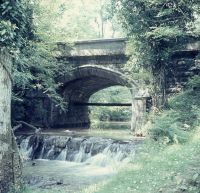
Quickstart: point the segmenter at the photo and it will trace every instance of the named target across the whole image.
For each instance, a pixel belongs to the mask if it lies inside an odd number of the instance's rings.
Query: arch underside
[[[67,85],[64,90],[64,97],[70,101],[73,102],[88,102],[90,96],[99,91],[105,88],[118,85],[122,85],[109,79],[99,77],[95,76],[91,76],[89,77],[85,77],[81,79],[78,79],[67,84]]]
[[[62,80],[63,84],[64,83],[61,91],[66,102],[68,102],[68,108],[67,112],[63,113],[56,118],[57,119],[58,127],[77,127],[75,128],[89,127],[90,125],[89,114],[87,106],[78,106],[74,104],[81,103],[88,103],[90,96],[99,91],[106,88],[119,85],[121,86],[132,87],[132,84],[128,80],[124,78],[124,75],[118,72],[103,68],[91,66],[87,66],[85,67],[80,67],[73,71],[71,75],[66,75]]]

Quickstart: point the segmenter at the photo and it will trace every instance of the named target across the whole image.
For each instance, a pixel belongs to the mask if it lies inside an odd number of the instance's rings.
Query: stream
[[[120,168],[128,163],[133,161],[135,153],[135,147],[141,140],[118,140],[100,137],[82,136],[55,136],[44,134],[38,136],[36,135],[18,135],[17,140],[22,158],[24,162],[23,175],[25,184],[31,189],[31,192],[36,193],[61,191],[67,193],[73,193],[78,192],[91,185],[104,182],[104,181],[108,180],[118,172]]]

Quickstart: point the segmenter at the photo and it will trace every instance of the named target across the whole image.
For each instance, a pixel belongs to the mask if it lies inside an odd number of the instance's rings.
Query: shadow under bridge
[[[103,67],[92,65],[86,65],[73,69],[71,73],[63,76],[60,80],[63,84],[61,91],[63,97],[68,104],[68,108],[66,112],[58,113],[60,112],[55,112],[53,121],[56,127],[80,128],[88,128],[90,125],[89,113],[88,106],[92,105],[105,106],[131,106],[131,103],[123,104],[118,103],[116,104],[109,103],[111,104],[105,103],[106,104],[100,103],[93,104],[89,103],[89,98],[95,93],[101,90],[109,87],[118,85],[127,87],[131,90],[133,88],[137,88],[137,84],[127,79],[125,75],[117,71]]]

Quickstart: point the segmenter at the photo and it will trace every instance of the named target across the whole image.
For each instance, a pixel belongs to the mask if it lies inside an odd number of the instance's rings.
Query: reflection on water
[[[107,121],[93,121],[92,119],[91,124],[91,130],[92,128],[93,127],[98,128],[111,130],[130,130],[131,128],[131,122],[122,122],[116,121],[118,122],[114,121],[116,122],[112,121],[113,122]]]

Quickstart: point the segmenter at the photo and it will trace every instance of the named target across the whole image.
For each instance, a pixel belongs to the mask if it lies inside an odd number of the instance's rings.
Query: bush
[[[199,125],[200,115],[200,102],[199,98],[200,96],[200,92],[192,90],[188,90],[174,97],[169,100],[169,109],[164,111],[161,116],[154,117],[153,122],[154,120],[153,126],[149,129],[149,133],[152,138],[156,140],[161,140],[165,143],[181,143],[187,141],[190,135],[189,136],[189,131],[193,130]]]
[[[196,75],[194,76],[188,81],[187,86],[190,90],[192,88],[194,90],[200,90],[200,76]]]
[[[167,112],[160,117],[158,117],[150,130],[150,137],[157,141],[161,141],[164,143],[181,143],[186,141],[188,137],[188,132],[183,130],[182,127],[182,123],[178,121],[178,116],[175,111],[170,111],[168,112]]]

